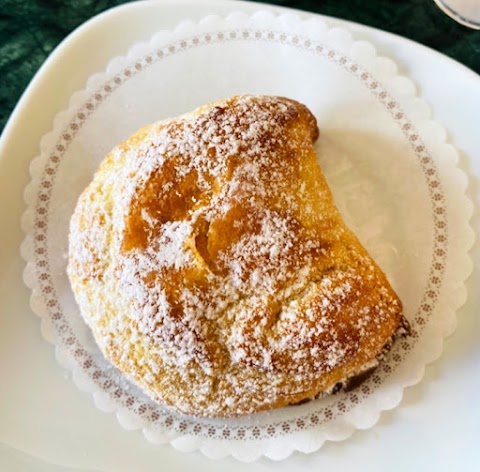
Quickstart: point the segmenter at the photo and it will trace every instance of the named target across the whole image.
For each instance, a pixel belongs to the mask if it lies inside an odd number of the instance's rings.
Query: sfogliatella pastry
[[[114,149],[106,158],[81,196],[71,221],[68,274],[82,314],[105,357],[153,398],[179,412],[191,415],[225,417],[242,415],[298,403],[332,391],[375,366],[384,351],[408,326],[402,315],[402,305],[383,273],[342,220],[317,161],[313,145],[319,134],[314,116],[304,105],[286,98],[262,96],[241,96],[202,107],[189,114],[145,127]]]

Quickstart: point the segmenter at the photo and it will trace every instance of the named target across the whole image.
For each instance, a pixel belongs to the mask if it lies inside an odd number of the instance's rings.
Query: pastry
[[[374,367],[394,338],[409,329],[402,313],[402,305],[383,273],[342,220],[317,161],[313,145],[319,134],[314,115],[303,105],[287,98],[262,96],[240,96],[201,107],[192,113],[145,127],[111,151],[80,198],[71,221],[68,273],[81,312],[105,357],[152,398],[184,414],[221,417],[238,416],[297,403],[331,392]]]

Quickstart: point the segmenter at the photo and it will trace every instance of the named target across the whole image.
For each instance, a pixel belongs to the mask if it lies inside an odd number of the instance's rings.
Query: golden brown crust
[[[350,230],[345,227],[320,168],[312,145],[319,135],[315,119],[305,106],[286,98],[242,96],[203,107],[186,116],[145,127],[110,153],[81,197],[71,223],[69,266],[68,271],[81,311],[106,357],[154,398],[186,414],[209,416],[235,416],[287,405],[317,396],[372,364],[402,322],[402,305],[386,278]]]

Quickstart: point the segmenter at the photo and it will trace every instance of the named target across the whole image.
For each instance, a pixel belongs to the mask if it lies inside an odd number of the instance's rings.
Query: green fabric
[[[62,39],[79,25],[91,17],[109,8],[127,2],[120,0],[0,0],[0,131],[4,125],[24,89],[45,59]],[[480,73],[480,31],[471,30],[456,23],[440,11],[432,0],[273,0],[263,3],[268,3],[291,7],[333,16],[354,21],[396,33],[422,43],[448,55]]]

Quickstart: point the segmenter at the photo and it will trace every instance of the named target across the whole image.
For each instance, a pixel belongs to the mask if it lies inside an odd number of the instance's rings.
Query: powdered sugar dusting
[[[342,223],[316,162],[312,145],[318,134],[314,117],[305,107],[286,98],[242,96],[203,108],[194,113],[146,127],[112,152],[81,199],[71,225],[69,274],[84,315],[104,352],[155,398],[160,398],[181,411],[211,415],[240,414],[299,399],[304,395],[326,390],[373,359],[394,330],[401,308],[383,275]],[[385,322],[392,328],[383,331]]]

